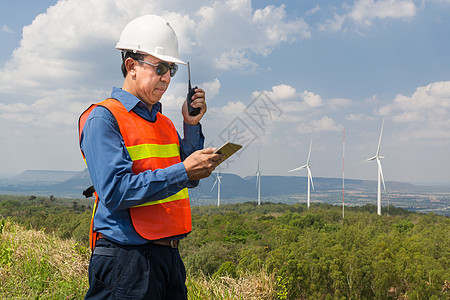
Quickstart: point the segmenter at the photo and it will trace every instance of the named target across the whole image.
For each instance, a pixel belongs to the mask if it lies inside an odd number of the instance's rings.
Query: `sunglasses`
[[[174,64],[172,64],[172,65],[166,62],[161,62],[157,64],[153,64],[145,61],[143,60],[138,60],[139,62],[150,65],[154,67],[156,67],[156,74],[159,76],[161,76],[165,74],[170,70],[170,76],[173,77],[176,73],[178,69],[178,65]]]

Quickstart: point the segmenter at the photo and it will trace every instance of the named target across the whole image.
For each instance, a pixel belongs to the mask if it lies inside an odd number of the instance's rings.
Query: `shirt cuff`
[[[199,122],[198,125],[190,125],[184,122],[183,123],[184,139],[189,141],[194,147],[196,149],[202,149],[203,147],[204,136],[202,132],[202,126]]]
[[[183,163],[181,162],[166,168],[168,181],[169,185],[175,185],[180,189],[186,188],[187,187],[191,187],[192,184],[188,177],[186,170]]]

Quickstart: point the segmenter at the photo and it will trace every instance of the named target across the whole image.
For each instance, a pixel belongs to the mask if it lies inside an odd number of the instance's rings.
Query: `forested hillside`
[[[443,299],[444,293],[448,289],[450,253],[449,219],[432,214],[422,215],[391,208],[391,216],[379,216],[375,214],[375,207],[369,206],[348,210],[344,221],[339,208],[326,205],[317,205],[308,210],[302,205],[265,204],[259,207],[252,203],[216,208],[194,207],[195,226],[183,250],[187,266],[194,271],[201,270],[210,274],[214,273],[222,275],[226,272],[236,277],[250,270],[256,272],[263,268],[275,274],[279,290],[288,299],[390,299],[405,298],[416,299]]]
[[[450,299],[450,221],[448,217],[431,214],[419,214],[392,207],[380,217],[376,213],[376,207],[371,205],[347,208],[343,220],[341,208],[324,204],[313,204],[309,210],[302,204],[295,205],[264,203],[260,206],[253,202],[216,206],[193,207],[193,231],[179,246],[189,274],[188,283],[190,299]],[[0,218],[4,219],[2,228],[13,221],[29,229],[42,229],[49,234],[72,242],[71,253],[62,256],[70,265],[81,257],[80,270],[70,274],[81,274],[75,279],[69,281],[49,275],[43,279],[24,270],[18,271],[17,261],[27,261],[28,257],[0,229],[0,295],[13,291],[12,298],[22,298],[18,286],[31,280],[27,277],[34,276],[41,281],[28,295],[42,299],[52,299],[46,287],[59,287],[60,293],[69,299],[82,299],[80,287],[86,286],[87,281],[79,279],[86,275],[86,263],[87,230],[91,212],[88,202],[43,198],[20,197],[12,198],[5,196],[0,200]],[[43,239],[36,239],[36,244],[28,247],[38,248]],[[20,239],[26,243],[33,243],[32,239]]]

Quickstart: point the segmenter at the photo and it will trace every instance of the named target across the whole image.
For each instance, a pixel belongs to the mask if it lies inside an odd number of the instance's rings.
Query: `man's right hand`
[[[210,176],[214,169],[218,166],[222,159],[222,155],[212,153],[217,149],[213,148],[207,148],[200,150],[196,151],[186,158],[183,162],[188,176],[190,180],[199,180]]]

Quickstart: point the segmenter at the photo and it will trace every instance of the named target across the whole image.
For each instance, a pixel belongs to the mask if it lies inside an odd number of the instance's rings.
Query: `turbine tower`
[[[222,176],[220,174],[220,169],[216,174],[216,179],[211,189],[211,191],[212,191],[217,182],[218,186],[218,190],[217,203],[218,208],[220,205],[220,200],[221,184],[221,180]]]
[[[383,173],[382,170],[381,159],[385,158],[383,157],[385,156],[380,156],[380,152],[381,142],[384,124],[384,119],[383,119],[380,133],[378,146],[377,150],[376,155],[363,161],[363,162],[367,162],[375,160],[377,161],[378,169],[378,179],[377,200],[377,214],[381,216],[381,181],[382,183],[385,191],[386,189]]]
[[[312,146],[312,137],[311,140],[308,156],[306,164],[300,167],[291,170],[288,172],[291,172],[306,168],[308,173],[308,177],[307,182],[308,180],[307,191],[307,206],[309,210],[310,204],[310,191],[311,185],[313,190],[314,190],[314,188],[311,170],[312,165],[310,163],[310,158]]]
[[[261,172],[259,162],[259,150],[258,153],[258,159],[257,170],[255,174],[256,176],[256,184],[258,192],[258,205],[262,204],[261,203],[260,199],[261,191]]]
[[[345,200],[344,202],[345,196],[345,126],[343,129],[343,163],[342,182],[342,193],[343,191],[342,198],[342,216],[344,220],[345,214]]]

